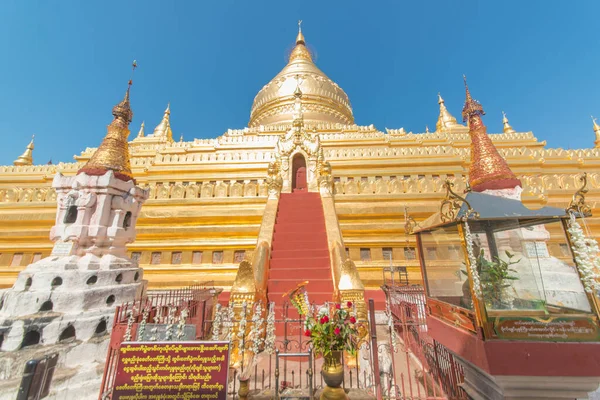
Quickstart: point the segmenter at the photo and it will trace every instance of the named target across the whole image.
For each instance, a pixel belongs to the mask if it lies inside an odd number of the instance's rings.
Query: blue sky
[[[185,139],[217,137],[229,128],[241,128],[247,125],[252,101],[257,91],[282,69],[295,38],[298,18],[303,20],[303,30],[310,48],[316,53],[317,65],[349,94],[357,124],[424,132],[426,124],[433,130],[438,113],[437,94],[440,90],[451,113],[458,119],[464,99],[462,74],[467,74],[472,94],[485,106],[488,132],[501,132],[501,111],[505,110],[514,129],[532,132],[551,147],[576,148],[592,147],[594,139],[590,114],[600,115],[600,1],[473,1],[469,0],[411,1],[182,1],[43,1],[5,0],[0,3],[0,137],[0,165],[10,164],[24,149],[32,134],[36,135],[35,163],[71,161],[74,154],[100,143],[112,118],[111,107],[123,97],[133,58],[139,61],[131,94],[134,119],[130,129],[135,136],[143,119],[148,131],[158,124],[167,103],[171,102],[171,123],[177,140],[182,133]]]

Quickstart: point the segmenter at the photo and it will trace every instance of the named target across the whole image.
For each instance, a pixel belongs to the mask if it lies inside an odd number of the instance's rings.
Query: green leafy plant
[[[511,281],[520,279],[511,273],[519,273],[514,269],[510,267],[521,262],[513,259],[515,255],[506,250],[505,253],[508,260],[506,261],[498,257],[494,257],[492,261],[486,259],[482,248],[477,258],[476,268],[481,285],[482,293],[487,306],[494,309],[510,307],[512,297],[508,290],[512,287]],[[463,274],[468,274],[463,269]]]
[[[332,304],[328,307],[324,307],[314,314],[308,316],[305,325],[305,336],[310,337],[310,342],[316,355],[330,356],[333,351],[345,351],[355,356],[359,339],[359,331],[360,323],[357,322],[352,302],[347,302],[346,308],[339,304]]]

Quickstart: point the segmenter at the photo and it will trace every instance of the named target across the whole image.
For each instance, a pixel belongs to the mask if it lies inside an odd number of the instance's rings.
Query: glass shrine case
[[[426,290],[429,315],[464,330],[480,335],[485,339],[508,339],[550,341],[600,341],[600,330],[598,326],[598,299],[594,290],[586,290],[572,252],[573,244],[567,229],[571,213],[580,213],[552,207],[530,210],[517,200],[471,192],[463,198],[452,192],[451,185],[447,183],[448,194],[442,204],[439,212],[414,227],[413,231],[417,236],[423,280]]]

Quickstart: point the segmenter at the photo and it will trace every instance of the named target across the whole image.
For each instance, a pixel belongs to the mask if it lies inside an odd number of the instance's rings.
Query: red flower
[[[341,309],[341,305],[340,304],[336,304],[336,309]]]
[[[329,321],[329,320],[328,316],[323,316],[322,319],[323,322],[320,323],[328,323]]]
[[[305,336],[309,337],[311,336],[311,332],[310,330],[306,330],[304,333]]]
[[[352,316],[350,319],[350,321],[352,324],[356,323],[356,318]]]
[[[340,333],[340,328],[338,327],[336,327],[334,331],[335,335],[339,335]]]
[[[350,308],[351,308],[353,303],[350,301],[347,302],[347,307]]]
[[[319,324],[324,324],[325,322],[324,321],[324,317],[321,317],[319,321],[321,323]]]

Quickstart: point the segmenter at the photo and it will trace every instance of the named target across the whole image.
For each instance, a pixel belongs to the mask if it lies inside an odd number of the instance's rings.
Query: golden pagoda
[[[26,149],[13,163],[16,166],[33,165],[33,157],[32,155],[34,147],[34,136],[32,136],[32,138]]]
[[[139,135],[123,142],[124,135],[114,138],[114,144],[129,150],[130,165],[114,165],[126,177],[131,175],[150,193],[137,222],[137,240],[127,248],[131,257],[139,261],[151,289],[186,286],[192,282],[209,281],[229,290],[241,265],[255,281],[250,287],[263,279],[248,267],[267,254],[271,238],[261,233],[274,223],[269,203],[278,193],[292,192],[306,181],[306,190],[325,198],[329,187],[331,201],[323,201],[331,261],[338,262],[337,290],[363,286],[368,290],[380,287],[384,266],[406,266],[412,283],[421,281],[415,238],[405,233],[405,220],[418,223],[437,211],[445,195],[444,182],[450,180],[459,194],[469,186],[468,175],[473,189],[484,189],[473,172],[487,166],[513,172],[509,177],[500,172],[496,178],[520,181],[522,201],[530,208],[545,206],[567,207],[579,185],[579,176],[587,171],[589,193],[585,196],[595,216],[600,210],[600,148],[563,149],[549,148],[530,131],[516,131],[506,122],[502,133],[489,133],[477,119],[477,104],[472,101],[466,115],[474,115],[468,126],[458,123],[449,110],[458,111],[458,105],[448,105],[438,96],[439,111],[432,107],[431,116],[438,116],[435,132],[408,132],[402,128],[381,130],[372,125],[356,126],[349,99],[344,90],[316,66],[300,29],[287,65],[256,94],[247,126],[216,134],[212,138],[174,141],[170,105],[161,117],[144,116],[161,121],[149,135],[141,127]],[[24,266],[49,254],[53,245],[47,238],[55,219],[56,195],[50,184],[56,171],[68,176],[96,165],[93,153],[100,154],[101,148],[86,148],[73,160],[47,165],[0,165],[0,287],[10,287]],[[489,166],[472,163],[471,139],[496,152],[475,157]],[[423,249],[439,260],[452,256],[452,249],[440,246]],[[591,232],[600,232],[598,218],[589,218],[586,222]],[[296,165],[292,146],[304,155],[305,166]],[[303,126],[294,122],[299,100]],[[301,90],[301,100],[294,94]],[[596,145],[600,143],[598,127]],[[405,218],[405,207],[411,218]]]

